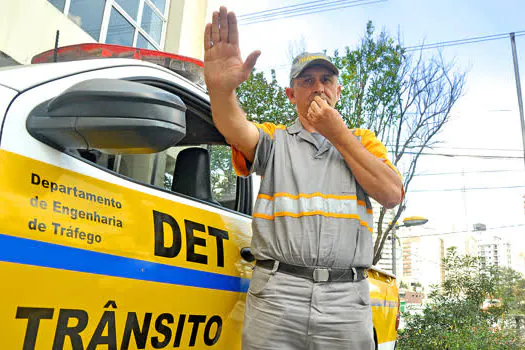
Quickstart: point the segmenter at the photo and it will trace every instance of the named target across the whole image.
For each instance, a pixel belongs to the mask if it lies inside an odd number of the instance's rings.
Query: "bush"
[[[477,258],[466,256],[458,256],[455,249],[450,249],[443,262],[446,273],[445,280],[440,286],[435,286],[430,296],[431,302],[427,304],[422,314],[404,314],[405,322],[405,329],[399,333],[398,342],[399,349],[476,349],[525,349],[525,343],[516,329],[508,326],[506,315],[509,310],[516,310],[514,306],[522,304],[523,291],[519,287],[523,285],[523,277],[515,272],[481,264]],[[488,299],[502,299],[501,303],[494,307],[483,310],[483,302]]]

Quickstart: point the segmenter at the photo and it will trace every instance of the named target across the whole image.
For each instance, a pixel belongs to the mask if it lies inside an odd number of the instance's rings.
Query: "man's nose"
[[[324,93],[324,85],[320,80],[316,80],[314,83],[314,91],[319,94]]]

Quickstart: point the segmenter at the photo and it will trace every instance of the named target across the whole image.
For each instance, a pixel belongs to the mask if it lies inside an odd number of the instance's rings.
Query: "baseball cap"
[[[300,75],[305,69],[314,65],[319,65],[331,70],[334,74],[338,76],[339,72],[337,68],[324,53],[312,53],[304,52],[295,57],[293,61],[290,73],[290,86],[292,86],[292,81]]]

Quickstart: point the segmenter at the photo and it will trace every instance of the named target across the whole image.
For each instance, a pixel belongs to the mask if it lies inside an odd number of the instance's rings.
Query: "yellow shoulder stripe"
[[[361,137],[361,142],[366,149],[377,157],[383,159],[387,159],[387,150],[385,146],[377,139],[375,133],[369,130],[365,129],[353,129],[352,132],[357,137]]]
[[[280,124],[278,125],[268,122],[267,122],[260,124],[253,122],[254,125],[260,130],[269,135],[272,140],[276,129],[280,129],[285,130],[286,126]]]
[[[245,176],[243,177],[249,176],[250,172],[248,168],[247,161],[242,153],[234,147],[233,146],[231,147],[232,153],[232,161],[233,167],[237,176]]]

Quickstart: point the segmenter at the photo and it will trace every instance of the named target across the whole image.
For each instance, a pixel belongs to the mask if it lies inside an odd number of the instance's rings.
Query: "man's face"
[[[293,86],[286,89],[286,93],[291,103],[296,105],[299,116],[305,116],[307,113],[310,105],[316,96],[319,96],[325,100],[330,106],[334,107],[340,97],[341,87],[338,83],[337,77],[333,72],[326,68],[321,66],[313,66],[304,70],[298,77],[293,80]]]

